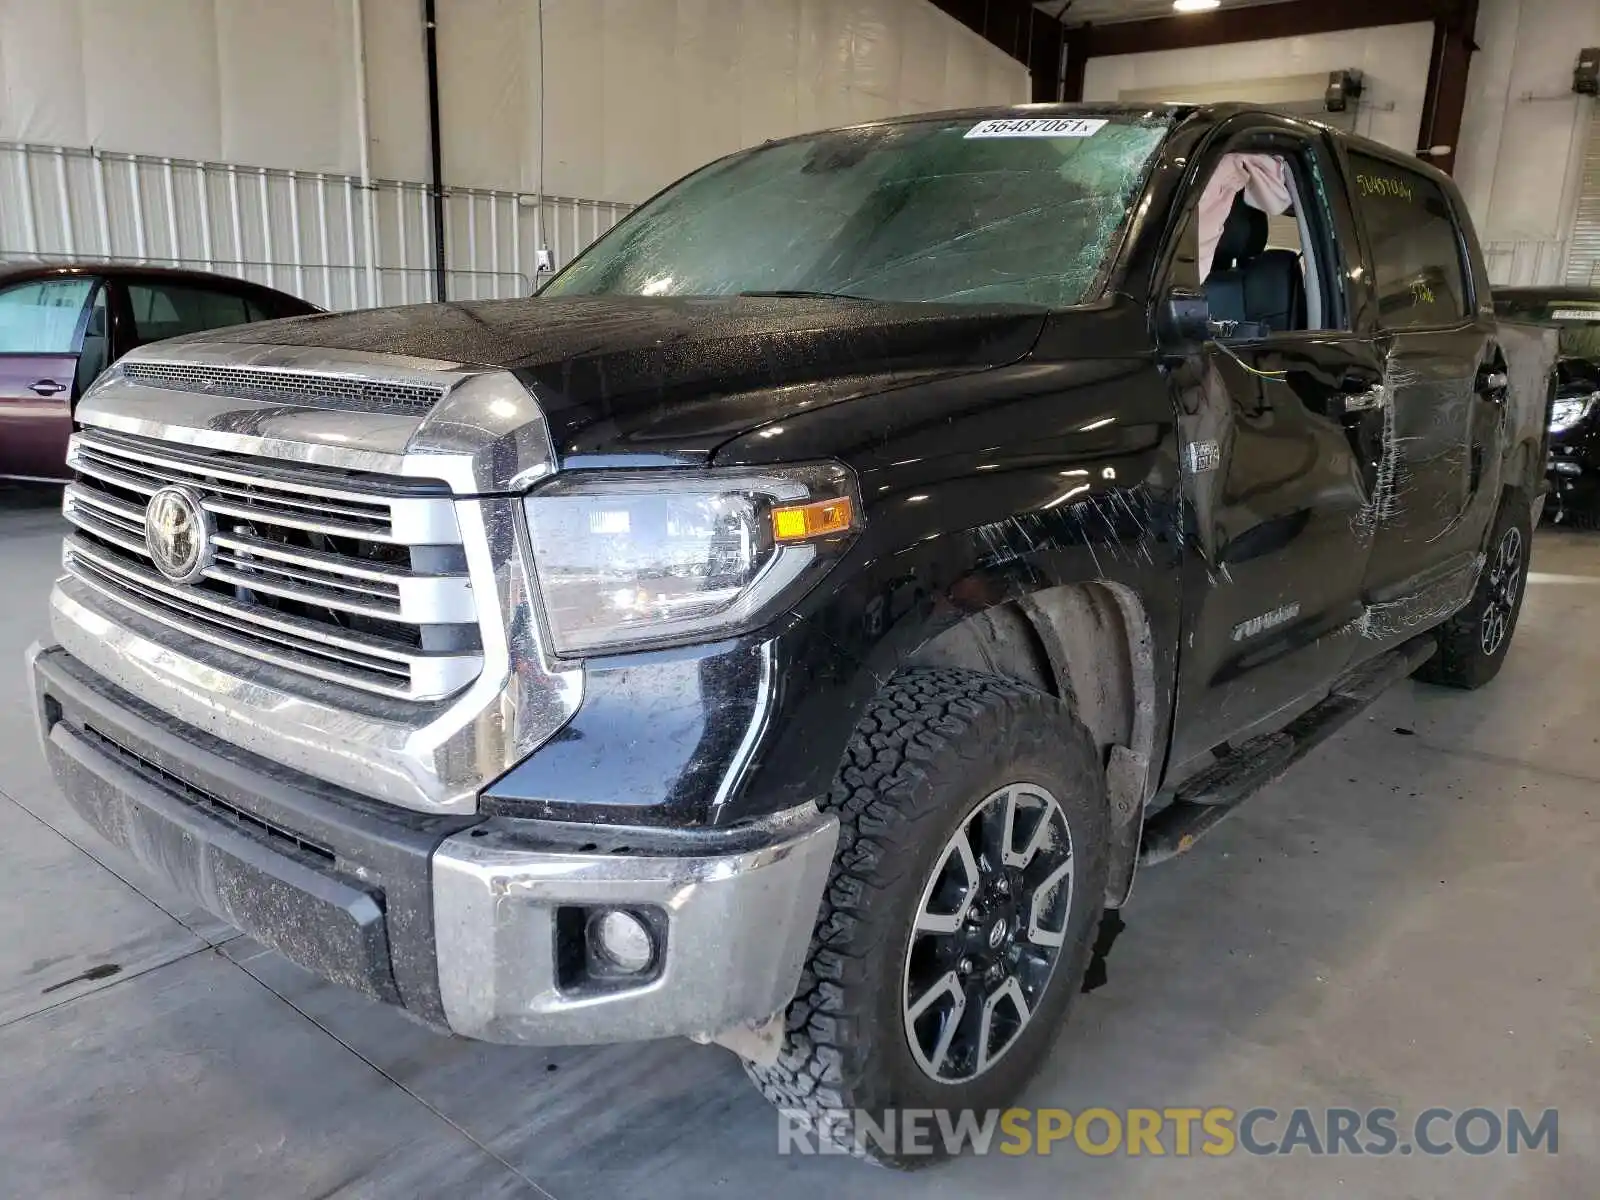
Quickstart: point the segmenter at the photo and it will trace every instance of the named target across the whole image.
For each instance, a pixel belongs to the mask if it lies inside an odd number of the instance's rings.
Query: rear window
[[[165,281],[129,282],[125,287],[140,342],[152,342],[195,332],[245,323],[252,319],[245,300],[238,294]]]
[[[303,301],[288,296],[269,296],[263,297],[251,296],[245,299],[249,322],[254,322],[306,315],[315,311],[314,307]]]
[[[1371,268],[1379,303],[1380,323],[1389,328],[1442,326],[1459,323],[1467,314],[1467,289],[1458,230],[1443,190],[1425,176],[1388,161],[1353,151],[1349,156],[1354,176],[1354,204],[1365,225],[1372,256]]]

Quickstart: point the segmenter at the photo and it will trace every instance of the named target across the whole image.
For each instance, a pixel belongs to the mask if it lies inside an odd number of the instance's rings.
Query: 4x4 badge
[[[1232,631],[1232,640],[1238,642],[1284,625],[1298,617],[1302,606],[1297,602],[1293,602],[1237,624]]]

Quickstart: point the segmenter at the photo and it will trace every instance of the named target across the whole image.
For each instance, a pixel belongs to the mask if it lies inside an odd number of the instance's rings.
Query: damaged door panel
[[[1215,440],[1220,450],[1218,468],[1185,476],[1196,556],[1186,586],[1190,644],[1185,646],[1173,762],[1181,763],[1282,716],[1286,709],[1314,704],[1327,684],[1348,665],[1354,647],[1340,633],[1359,617],[1365,549],[1355,530],[1355,518],[1369,498],[1341,418],[1342,382],[1352,371],[1372,368],[1361,341],[1303,335],[1207,350],[1205,376],[1180,394],[1182,436],[1192,445]]]
[[[1452,560],[1479,552],[1483,529],[1498,503],[1500,464],[1495,452],[1504,414],[1505,375],[1489,330],[1471,325],[1452,330],[1402,332],[1385,339],[1383,423],[1378,485],[1365,518],[1373,538],[1367,590],[1380,597]]]
[[[1441,619],[1471,595],[1484,535],[1502,499],[1500,444],[1504,438],[1508,371],[1488,306],[1478,304],[1456,213],[1442,188],[1400,159],[1354,150],[1348,154],[1350,204],[1359,215],[1370,269],[1363,286],[1370,290],[1383,371],[1374,494],[1360,521],[1371,545],[1364,591],[1370,614],[1361,631],[1387,645]]]

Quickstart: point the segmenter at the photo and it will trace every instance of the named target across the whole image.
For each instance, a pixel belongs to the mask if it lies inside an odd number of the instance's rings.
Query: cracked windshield
[[[821,295],[883,300],[1060,308],[1093,299],[1168,123],[1164,118],[1124,116],[1073,120],[943,120],[872,126],[783,142],[721,160],[665,192],[608,235],[542,291],[546,297],[609,294],[661,296]]]

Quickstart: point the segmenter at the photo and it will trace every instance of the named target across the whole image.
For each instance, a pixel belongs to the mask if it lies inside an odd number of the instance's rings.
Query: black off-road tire
[[[1483,686],[1499,673],[1511,643],[1522,604],[1532,546],[1531,505],[1525,492],[1513,490],[1506,493],[1486,548],[1486,561],[1471,601],[1437,629],[1439,650],[1415,672],[1415,677],[1424,682],[1468,690]],[[1513,539],[1521,544],[1515,576],[1509,583],[1501,576],[1502,556]],[[1504,620],[1503,634],[1494,640],[1490,616],[1498,607]]]
[[[1083,982],[1100,919],[1108,869],[1108,813],[1104,777],[1093,742],[1067,703],[1007,679],[958,668],[909,670],[891,681],[870,705],[851,739],[824,806],[841,820],[840,840],[802,979],[786,1016],[785,1043],[775,1066],[746,1065],[750,1078],[771,1102],[862,1157],[897,1167],[921,1166],[944,1155],[936,1132],[930,1156],[890,1153],[838,1121],[837,1114],[866,1109],[880,1122],[891,1109],[1000,1109],[1011,1103],[1045,1059]],[[985,797],[1018,780],[1044,786],[1057,798],[1069,829],[1074,866],[1071,903],[1055,965],[1027,1024],[987,1070],[966,1082],[935,1081],[916,1063],[907,1040],[902,993],[911,930],[924,890],[947,843]]]

